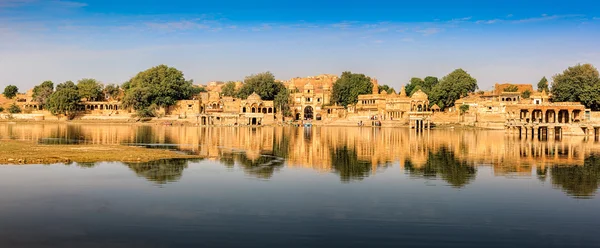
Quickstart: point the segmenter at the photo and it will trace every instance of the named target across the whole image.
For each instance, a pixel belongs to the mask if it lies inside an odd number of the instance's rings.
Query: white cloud
[[[440,28],[425,28],[423,29],[417,29],[416,32],[420,33],[426,36],[436,34],[444,30]]]

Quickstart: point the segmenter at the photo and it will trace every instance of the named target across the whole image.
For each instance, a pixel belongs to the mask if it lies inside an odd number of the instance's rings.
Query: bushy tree
[[[15,97],[18,92],[18,87],[14,85],[9,85],[5,87],[3,94],[6,98],[11,99]]]
[[[517,92],[519,89],[517,85],[512,85],[512,84],[510,85],[506,87],[505,87],[503,91],[506,92]]]
[[[281,114],[282,112],[284,116],[291,116],[292,114],[290,109],[289,104],[290,95],[289,90],[284,87],[283,87],[275,97],[274,102],[275,108],[279,110]]]
[[[9,113],[13,114],[17,114],[22,112],[19,106],[17,106],[14,102],[13,104],[9,106],[8,111]]]
[[[49,96],[53,93],[54,89],[54,85],[52,81],[44,81],[42,84],[38,85],[33,88],[33,94],[32,96],[34,101],[38,102],[41,106],[46,107],[47,100]]]
[[[428,76],[423,79],[424,84],[424,88],[428,91],[425,93],[428,93],[433,87],[439,83],[439,81],[437,77],[430,76]]]
[[[81,98],[77,86],[71,81],[67,81],[67,82],[57,85],[57,90],[53,93],[48,97],[47,108],[53,115],[63,115],[69,118],[73,118],[77,113],[79,109],[80,103]]]
[[[138,112],[142,111],[147,113],[151,106],[164,107],[172,106],[179,100],[189,99],[199,92],[199,88],[192,85],[193,81],[186,81],[182,72],[175,68],[164,65],[159,65],[139,73],[122,86],[125,91],[125,95],[123,99],[123,103],[125,107],[132,107]]]
[[[464,97],[478,89],[477,80],[465,71],[462,69],[457,69],[441,79],[439,83],[433,87],[429,95],[430,105],[436,104],[442,109],[454,106],[454,102],[462,97]]]
[[[104,93],[105,98],[109,98],[117,100],[118,95],[119,97],[120,91],[120,87],[117,85],[113,84],[109,84],[105,86],[103,90],[103,95]]]
[[[551,90],[553,97],[553,101],[558,102],[580,102],[593,110],[600,110],[600,78],[598,70],[590,64],[578,64],[567,69],[560,74],[554,76]]]
[[[236,83],[232,81],[229,81],[223,86],[222,91],[222,95],[225,96],[231,97],[236,96],[237,92],[236,91]]]
[[[411,78],[410,83],[406,85],[405,90],[406,91],[408,96],[410,96],[419,90],[423,91],[424,93],[429,94],[434,86],[436,86],[439,82],[437,77],[429,76],[428,75],[425,79],[417,78],[415,77]]]
[[[391,87],[387,85],[381,85],[383,86],[379,86],[378,91],[379,89],[379,93],[385,92],[389,94],[393,93],[395,92],[394,88]]]
[[[462,114],[466,113],[470,108],[470,105],[464,104],[462,105],[461,105],[459,109],[461,113]]]
[[[341,77],[333,84],[332,95],[332,102],[336,103],[345,107],[352,104],[356,104],[358,100],[358,95],[363,94],[371,94],[373,90],[373,82],[372,84],[371,79],[363,74],[355,74],[348,71],[347,72],[343,72]]]
[[[411,77],[410,83],[405,86],[405,90],[408,96],[411,96],[413,92],[415,92],[419,90],[417,89],[422,89],[425,84],[425,83],[421,78],[413,77],[412,79]]]
[[[538,82],[537,87],[538,92],[541,92],[545,90],[547,92],[549,92],[549,86],[548,81],[545,76]]]
[[[103,85],[98,82],[97,80],[89,78],[85,78],[78,81],[77,86],[80,97],[83,98],[87,99],[89,101],[97,101],[102,98],[103,89]]]
[[[527,90],[526,90],[522,92],[521,97],[525,99],[531,98],[530,97],[532,93],[531,91]]]
[[[286,87],[280,82],[276,82],[274,75],[270,72],[265,72],[257,74],[248,76],[245,78],[243,86],[239,90],[237,94],[238,98],[246,99],[250,95],[255,92],[264,100],[274,100],[276,95],[282,90]]]

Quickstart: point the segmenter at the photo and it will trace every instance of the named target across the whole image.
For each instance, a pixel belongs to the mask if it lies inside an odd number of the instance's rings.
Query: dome
[[[260,101],[261,99],[261,97],[255,92],[253,93],[249,96],[248,96],[247,100],[251,100]]]
[[[427,94],[423,92],[423,91],[419,89],[418,91],[412,94],[411,99],[427,100],[428,98]]]

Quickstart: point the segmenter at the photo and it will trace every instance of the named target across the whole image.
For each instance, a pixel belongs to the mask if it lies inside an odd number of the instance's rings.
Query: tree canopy
[[[9,85],[5,87],[3,94],[6,98],[11,99],[15,97],[18,92],[18,87],[14,85]]]
[[[19,106],[17,106],[14,102],[13,104],[9,106],[8,111],[8,112],[12,114],[16,114],[21,113],[21,110]]]
[[[120,93],[120,87],[117,85],[113,84],[109,84],[105,86],[103,90],[103,93],[106,98],[114,99],[116,100]]]
[[[232,81],[228,81],[223,87],[222,90],[222,94],[223,96],[232,97],[236,96],[237,92],[236,91],[236,83]]]
[[[549,92],[549,86],[548,81],[545,76],[538,82],[537,87],[538,92],[541,92],[545,90],[547,92]]]
[[[148,113],[149,108],[173,106],[179,100],[189,99],[198,94],[201,89],[193,86],[192,81],[186,81],[182,72],[175,68],[164,65],[160,65],[146,70],[139,73],[123,85],[125,91],[125,95],[123,99],[124,106],[129,107],[133,107],[136,111]]]
[[[373,85],[370,78],[362,74],[356,74],[346,71],[348,72],[343,72],[341,77],[333,84],[332,95],[332,102],[336,103],[345,107],[352,104],[356,104],[358,101],[358,95],[363,94],[371,94],[373,90]]]
[[[505,87],[503,91],[506,92],[517,92],[519,89],[517,85],[512,85],[512,84],[510,85],[506,87]]]
[[[527,90],[526,90],[522,92],[521,97],[525,99],[531,98],[530,97],[532,93],[531,91]]]
[[[87,99],[89,101],[98,101],[98,100],[103,98],[103,85],[98,82],[97,80],[89,78],[85,78],[78,81],[77,86],[79,93],[80,97],[83,98]]]
[[[452,72],[441,79],[439,83],[434,86],[433,87],[429,95],[430,105],[436,104],[442,109],[454,106],[454,102],[462,97],[464,97],[478,89],[477,80],[465,71],[462,69],[457,69]]]
[[[385,91],[386,93],[390,94],[395,92],[394,88],[391,87],[387,85],[381,85],[380,87],[379,85],[378,91],[379,89],[379,93],[381,93]]]
[[[411,78],[410,83],[405,86],[405,90],[408,96],[412,96],[411,95],[419,90],[421,90],[427,94],[431,94],[430,93],[433,87],[437,85],[439,81],[437,77],[429,76],[428,76],[424,79],[423,79],[415,77]]]
[[[57,85],[57,90],[49,96],[47,103],[47,107],[50,112],[54,115],[62,115],[67,116],[71,118],[75,116],[78,110],[80,103],[80,96],[78,91],[78,87],[71,81],[67,81],[67,82]]]
[[[254,74],[246,77],[242,86],[237,93],[237,96],[242,99],[246,99],[250,95],[255,92],[264,100],[274,100],[277,94],[286,88],[281,82],[276,82],[274,75],[270,72],[264,72],[262,73]]]
[[[53,93],[54,89],[54,85],[52,81],[45,81],[39,85],[38,85],[33,88],[33,94],[32,96],[34,101],[38,102],[40,105],[45,107],[47,102],[48,97]]]
[[[600,78],[598,70],[590,64],[579,64],[566,69],[561,73],[554,76],[551,90],[553,97],[553,101],[558,102],[580,102],[593,110],[600,110]]]

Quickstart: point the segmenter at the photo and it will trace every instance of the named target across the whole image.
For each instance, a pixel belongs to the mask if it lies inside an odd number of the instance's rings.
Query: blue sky
[[[325,73],[338,74],[347,70],[366,74],[396,88],[408,82],[411,77],[443,76],[457,68],[463,68],[478,80],[481,89],[490,89],[495,82],[535,83],[543,76],[549,77],[576,63],[600,64],[600,4],[595,1],[406,1],[225,1],[90,0],[74,1],[52,0],[0,0],[0,88],[11,83],[25,90],[45,80],[60,82],[89,77],[108,83],[122,83],[140,71],[159,64],[167,64],[178,68],[196,82],[239,80],[252,73],[272,71],[279,80]]]

